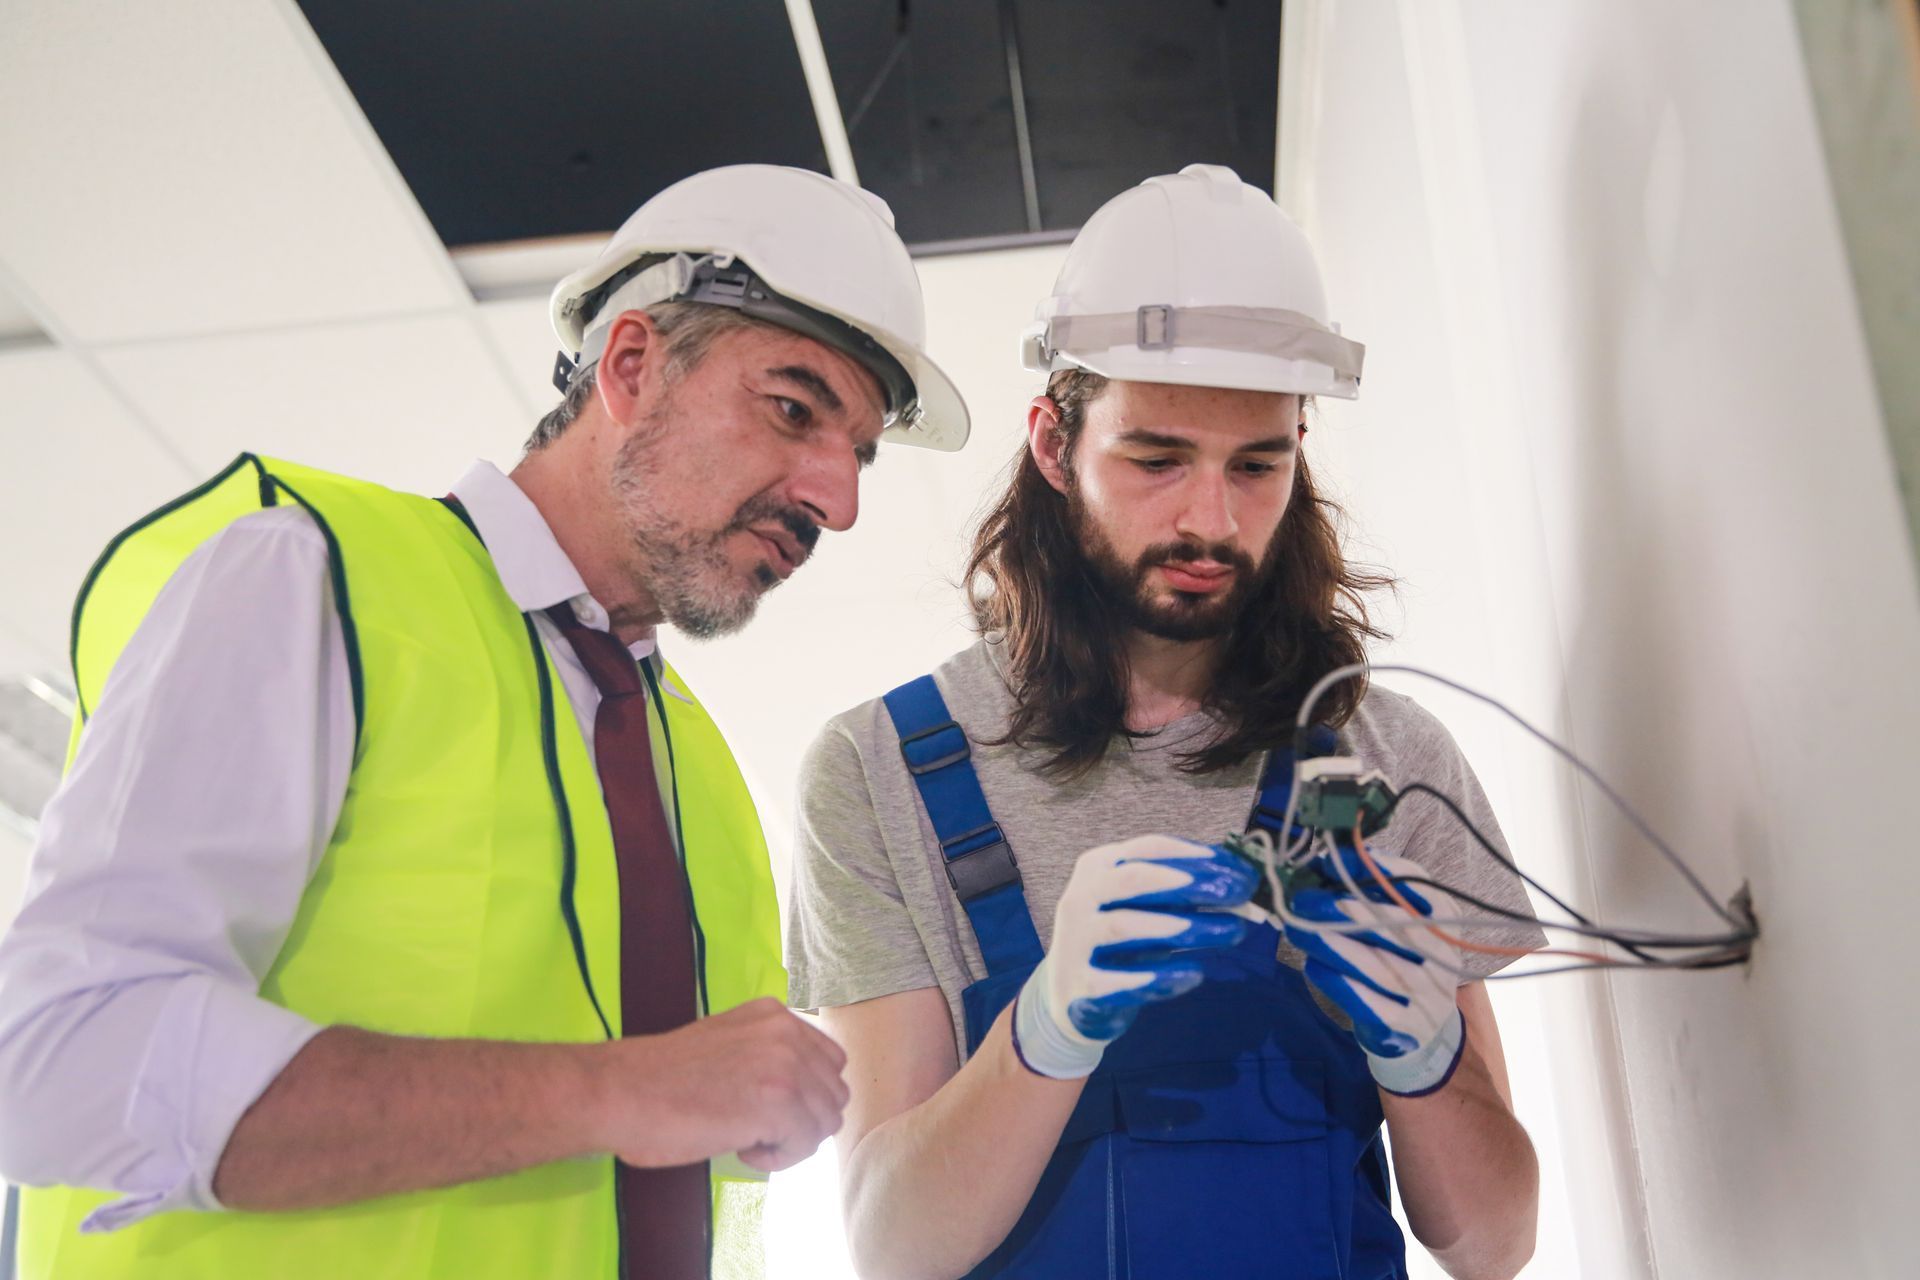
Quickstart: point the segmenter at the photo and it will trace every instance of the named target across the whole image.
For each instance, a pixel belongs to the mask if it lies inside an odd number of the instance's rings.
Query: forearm
[[[1002,1013],[973,1057],[930,1098],[869,1131],[848,1156],[842,1184],[851,1252],[860,1275],[893,1278],[961,1276],[1004,1240],[1023,1212],[1082,1091],[1082,1080],[1050,1080],[1026,1070],[1012,1048],[1010,1010]]]
[[[1426,1097],[1402,1097],[1381,1091],[1396,1173],[1412,1233],[1457,1280],[1510,1280],[1528,1260],[1534,1249],[1538,1194],[1538,1165],[1528,1135],[1512,1113],[1487,1064],[1470,1036],[1453,1076],[1445,1086]]]
[[[214,1177],[215,1195],[226,1208],[253,1210],[287,1210],[322,1207],[497,1176],[544,1163],[606,1150],[604,1131],[598,1120],[599,1076],[608,1046],[421,1039],[384,1035],[349,1027],[333,1027],[311,1039],[240,1119],[223,1152]]]

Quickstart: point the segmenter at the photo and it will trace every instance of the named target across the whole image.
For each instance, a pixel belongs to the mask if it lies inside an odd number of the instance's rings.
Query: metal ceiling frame
[[[1038,202],[1036,173],[1028,115],[1014,0],[999,0],[999,22],[1009,82],[1017,151],[1020,164],[1024,205],[1028,234],[1042,233],[1042,225]]]
[[[831,174],[837,179],[858,186],[858,178],[847,129],[835,90],[811,0],[786,0],[786,8]]]

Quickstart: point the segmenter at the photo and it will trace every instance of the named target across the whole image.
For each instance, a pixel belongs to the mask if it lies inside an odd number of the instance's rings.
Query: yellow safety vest
[[[588,1043],[621,1034],[619,897],[611,833],[595,770],[555,668],[476,537],[445,504],[300,466],[244,454],[215,478],[143,519],[111,542],[82,587],[73,622],[74,673],[80,705],[75,744],[117,658],[168,578],[204,540],[248,512],[294,502],[311,514],[327,540],[337,613],[345,636],[357,729],[350,783],[338,824],[259,995],[316,1021],[415,1036]],[[167,1212],[112,1233],[81,1235],[77,1224],[111,1194],[70,1188],[27,1189],[22,1198],[18,1271],[23,1278],[328,1277],[616,1277],[620,1245],[611,1157],[556,1162],[497,1178],[322,1210],[285,1213]],[[712,720],[668,667],[665,696],[651,698],[658,757],[667,761],[695,908],[705,1009],[714,1013],[764,995],[785,999],[775,899],[762,830],[738,767]],[[760,1275],[759,1219],[765,1183],[735,1161],[714,1174],[714,1276]]]

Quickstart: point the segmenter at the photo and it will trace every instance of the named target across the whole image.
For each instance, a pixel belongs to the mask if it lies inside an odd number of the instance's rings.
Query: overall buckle
[[[1017,865],[1008,842],[997,824],[990,823],[941,842],[946,874],[956,894],[963,904],[1020,881]],[[954,853],[953,848],[981,836],[992,836],[988,841],[964,852]]]

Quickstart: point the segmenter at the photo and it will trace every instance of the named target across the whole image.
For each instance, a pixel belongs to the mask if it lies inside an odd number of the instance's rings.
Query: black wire
[[[1519,971],[1503,971],[1485,976],[1486,981],[1520,979],[1594,970],[1613,969],[1693,971],[1732,967],[1745,964],[1750,957],[1750,948],[1743,945],[1738,951],[1722,956],[1704,957],[1696,961],[1657,961],[1647,962],[1625,961],[1586,962]]]
[[[1573,750],[1534,725],[1498,699],[1424,668],[1402,664],[1385,664],[1371,667],[1363,663],[1330,671],[1313,687],[1297,714],[1297,726],[1303,732],[1310,723],[1312,708],[1334,681],[1375,671],[1402,671],[1431,680],[1495,708],[1562,757],[1610,801],[1722,920],[1738,929],[1744,923],[1716,898],[1687,864],[1605,778]]]
[[[1407,796],[1414,794],[1426,794],[1441,803],[1491,857],[1582,925],[1590,929],[1599,928],[1593,921],[1529,875],[1500,850],[1493,843],[1451,797],[1424,782],[1414,782],[1398,788],[1380,821],[1384,824]],[[1623,941],[1617,941],[1624,950],[1642,960],[1654,960],[1636,945]]]
[[[1719,949],[1749,941],[1751,936],[1744,934],[1730,934],[1701,938],[1641,938],[1630,941],[1616,932],[1597,925],[1575,925],[1540,920],[1534,915],[1489,903],[1456,887],[1421,876],[1395,876],[1398,883],[1427,887],[1447,893],[1456,899],[1489,914],[1522,923],[1535,924],[1608,941],[1627,950],[1637,942],[1639,947],[1676,950]]]

